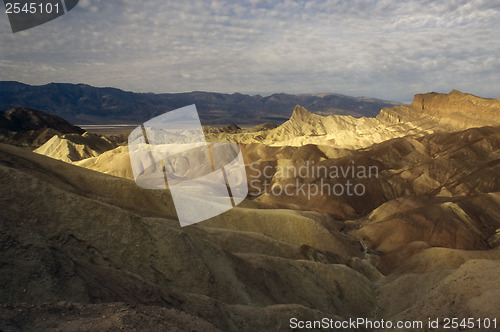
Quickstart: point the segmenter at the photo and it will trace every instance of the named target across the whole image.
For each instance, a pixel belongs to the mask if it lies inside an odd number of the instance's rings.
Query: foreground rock
[[[469,251],[431,247],[445,244],[423,239],[403,238],[413,247],[396,247],[390,238],[380,237],[393,247],[377,246],[374,239],[367,253],[359,243],[341,230],[347,226],[319,213],[252,209],[251,201],[221,216],[187,228],[179,229],[168,192],[141,190],[131,181],[94,172],[5,145],[0,145],[0,199],[2,210],[1,256],[0,329],[7,331],[26,328],[77,330],[84,328],[119,328],[130,329],[165,326],[178,329],[265,330],[287,330],[291,316],[309,320],[369,317],[376,319],[417,319],[455,315],[460,317],[493,315],[499,306],[498,297],[488,295],[497,287],[499,249]],[[371,215],[371,224],[393,217],[391,209],[381,208]],[[456,218],[458,209],[449,205],[437,219]],[[482,204],[485,198],[480,197],[456,205],[463,210],[469,204]],[[406,258],[389,268],[391,253]],[[485,225],[472,227],[498,227],[482,217]],[[495,215],[499,208],[492,205],[485,209]],[[379,266],[387,278],[377,272],[370,261]],[[418,212],[418,204],[402,204]],[[493,204],[499,200],[497,194],[491,194]]]
[[[18,310],[25,312],[28,322],[40,322],[33,315],[43,315],[57,302],[88,304],[94,303],[109,304],[111,312],[113,303],[130,303],[177,309],[189,315],[194,315],[223,330],[259,330],[288,326],[289,317],[297,316],[312,319],[324,316],[337,318],[369,315],[375,303],[373,284],[365,275],[343,264],[331,264],[363,253],[359,244],[324,223],[314,221],[318,216],[298,212],[256,211],[257,217],[244,210],[233,210],[231,215],[180,230],[167,192],[141,190],[131,181],[97,173],[5,145],[0,145],[0,201],[2,205],[1,264],[2,283],[0,298],[6,305],[2,310],[2,329],[13,325],[24,326]],[[52,304],[44,307],[17,306],[17,303]],[[253,218],[268,221],[259,225],[250,223]],[[62,328],[68,324],[66,319],[54,323]],[[182,320],[185,315],[180,313],[174,320]],[[238,220],[248,220],[239,227]],[[249,247],[237,246],[244,241]]]

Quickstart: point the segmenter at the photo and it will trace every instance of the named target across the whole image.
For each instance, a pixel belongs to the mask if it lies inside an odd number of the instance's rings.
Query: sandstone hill
[[[268,182],[270,187],[276,185],[282,187],[289,185],[296,187],[305,184],[324,184],[331,188],[337,183],[344,183],[363,184],[367,190],[363,196],[351,195],[315,195],[308,197],[301,193],[297,195],[261,195],[256,200],[276,206],[291,208],[298,206],[302,209],[309,209],[325,211],[341,219],[349,219],[366,214],[385,202],[404,196],[419,196],[443,198],[470,196],[486,192],[500,191],[499,169],[500,127],[483,127],[452,133],[440,133],[417,137],[409,136],[387,141],[362,150],[354,151],[334,149],[330,150],[322,146],[309,145],[301,147],[268,147],[256,144],[241,147],[249,164],[247,171],[248,180],[258,183]],[[371,177],[359,178],[348,171],[346,176],[339,175],[329,178],[317,170],[355,169],[368,169],[376,166],[377,174],[373,173]],[[286,167],[305,168],[311,169],[305,176],[297,176],[292,173],[275,174]],[[252,186],[250,192],[258,192],[262,189]]]
[[[297,104],[290,119],[276,128],[264,128],[258,131],[245,131],[232,134],[207,132],[208,139],[214,141],[222,141],[226,140],[243,144],[257,143],[272,146],[301,146],[310,144],[319,145],[326,145],[333,148],[355,149],[364,148],[383,141],[393,138],[405,136],[409,134],[423,134],[433,132],[431,128],[423,127],[409,123],[393,124],[386,125],[375,118],[355,118],[350,116],[332,115],[325,117],[311,113]]]
[[[73,311],[83,304],[87,309],[80,314],[95,319],[95,312],[101,308],[116,317],[115,326],[129,327],[139,320],[127,321],[127,316],[138,310],[162,313],[162,307],[174,328],[184,329],[184,323],[196,315],[200,325],[223,330],[264,330],[273,327],[286,328],[290,316],[298,315],[314,319],[325,315],[337,318],[369,315],[376,301],[373,285],[362,268],[362,249],[357,241],[334,229],[341,226],[326,215],[297,212],[241,208],[214,220],[183,229],[178,226],[168,192],[142,190],[129,180],[112,177],[71,165],[10,146],[0,144],[1,200],[2,208],[1,261],[0,320],[1,330],[29,329],[35,324],[41,329],[71,327],[66,318],[44,323],[41,319],[55,310],[78,319]],[[360,266],[353,268],[345,265],[356,256]],[[116,316],[116,306],[129,314]],[[156,327],[153,317],[146,317],[149,325]],[[97,326],[91,320],[86,322],[90,328]],[[75,305],[61,305],[61,301]]]
[[[309,144],[320,145],[326,145],[330,147],[353,149],[365,148],[390,139],[412,135],[422,135],[438,132],[450,132],[488,125],[500,125],[498,114],[500,110],[500,99],[486,99],[454,90],[448,94],[429,93],[425,94],[417,94],[411,104],[382,109],[376,118],[357,118],[339,115],[321,116],[311,113],[303,107],[297,105],[290,119],[278,127],[264,131],[237,133],[233,135],[209,133],[209,138],[213,140],[229,140],[244,144],[257,143],[274,146],[300,146]]]
[[[495,231],[498,227],[500,198],[498,191],[456,199],[399,198],[386,203],[362,219],[340,222],[325,213],[259,208],[252,200],[220,216],[194,226],[179,228],[168,191],[141,190],[132,181],[87,170],[10,146],[0,145],[1,196],[3,233],[0,240],[2,244],[0,328],[6,331],[36,327],[40,329],[76,329],[86,326],[90,329],[108,327],[130,329],[145,326],[155,329],[167,324],[171,328],[185,329],[193,324],[203,329],[240,330],[287,330],[290,317],[300,316],[304,319],[363,317],[391,319],[419,319],[425,315],[444,317],[451,315],[488,317],[496,314],[500,303],[497,297],[489,295],[496,287],[500,256]],[[113,324],[102,317],[103,312],[113,318]]]
[[[68,162],[72,162],[98,156],[107,151],[116,148],[117,146],[116,142],[107,138],[85,132],[83,135],[75,134],[55,135],[43,145],[33,151],[36,153],[48,156],[52,158]]]
[[[435,123],[440,127],[449,131],[478,127],[486,125],[499,126],[500,122],[498,115],[500,111],[500,100],[484,98],[454,90],[448,94],[438,93],[433,93],[419,94],[415,95],[413,102],[409,105],[390,108],[384,108],[377,117],[379,120],[391,123],[409,122],[421,119],[426,119]]]

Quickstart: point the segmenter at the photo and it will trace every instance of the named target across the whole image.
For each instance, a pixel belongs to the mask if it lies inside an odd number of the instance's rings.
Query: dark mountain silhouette
[[[85,132],[82,128],[75,126],[58,116],[29,108],[21,107],[16,107],[4,112],[0,112],[0,141],[17,145],[38,147],[46,142],[55,135],[66,134],[77,134],[81,135]]]
[[[294,106],[299,104],[316,113],[324,115],[335,114],[351,115],[357,117],[364,116],[373,117],[377,115],[381,108],[394,106],[398,103],[369,98],[344,96],[339,94],[293,95],[281,93],[265,97],[258,95],[252,96],[238,93],[230,94],[207,92],[167,93],[162,94],[129,92],[113,88],[98,88],[83,84],[52,83],[39,86],[33,86],[17,82],[3,81],[0,85],[0,111],[21,106],[42,110],[62,117],[73,123],[84,124],[140,123],[167,111],[192,104],[196,104],[203,124],[227,125],[233,123],[240,125],[254,125],[266,122],[282,123],[290,117]]]
[[[84,130],[72,124],[58,116],[40,111],[24,107],[16,107],[1,113],[0,114],[0,127],[8,130],[17,132],[50,128],[54,129],[64,134],[75,133],[83,134]]]

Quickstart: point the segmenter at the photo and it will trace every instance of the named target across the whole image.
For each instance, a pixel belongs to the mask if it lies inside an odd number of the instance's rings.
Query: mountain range
[[[100,88],[82,84],[51,83],[46,85],[36,86],[10,81],[0,81],[0,110],[6,110],[17,107],[26,107],[40,110],[57,115],[75,124],[136,124],[141,123],[165,112],[192,104],[196,105],[203,125],[228,125],[232,123],[248,126],[267,122],[282,123],[288,119],[294,106],[299,104],[316,113],[324,115],[335,114],[351,115],[356,117],[365,116],[371,117],[376,116],[381,108],[394,106],[400,103],[364,97],[351,97],[339,94],[295,95],[280,93],[267,96],[239,94],[241,93],[228,94],[208,92],[164,93],[160,94],[129,92],[114,88]]]

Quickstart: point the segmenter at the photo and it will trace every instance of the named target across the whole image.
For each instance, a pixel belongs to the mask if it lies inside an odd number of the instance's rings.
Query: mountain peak
[[[302,121],[306,119],[311,117],[312,113],[310,112],[305,108],[299,105],[296,105],[293,111],[293,113],[290,119],[290,120],[295,121]]]
[[[451,95],[464,95],[467,93],[464,93],[458,90],[454,89],[448,94]]]

